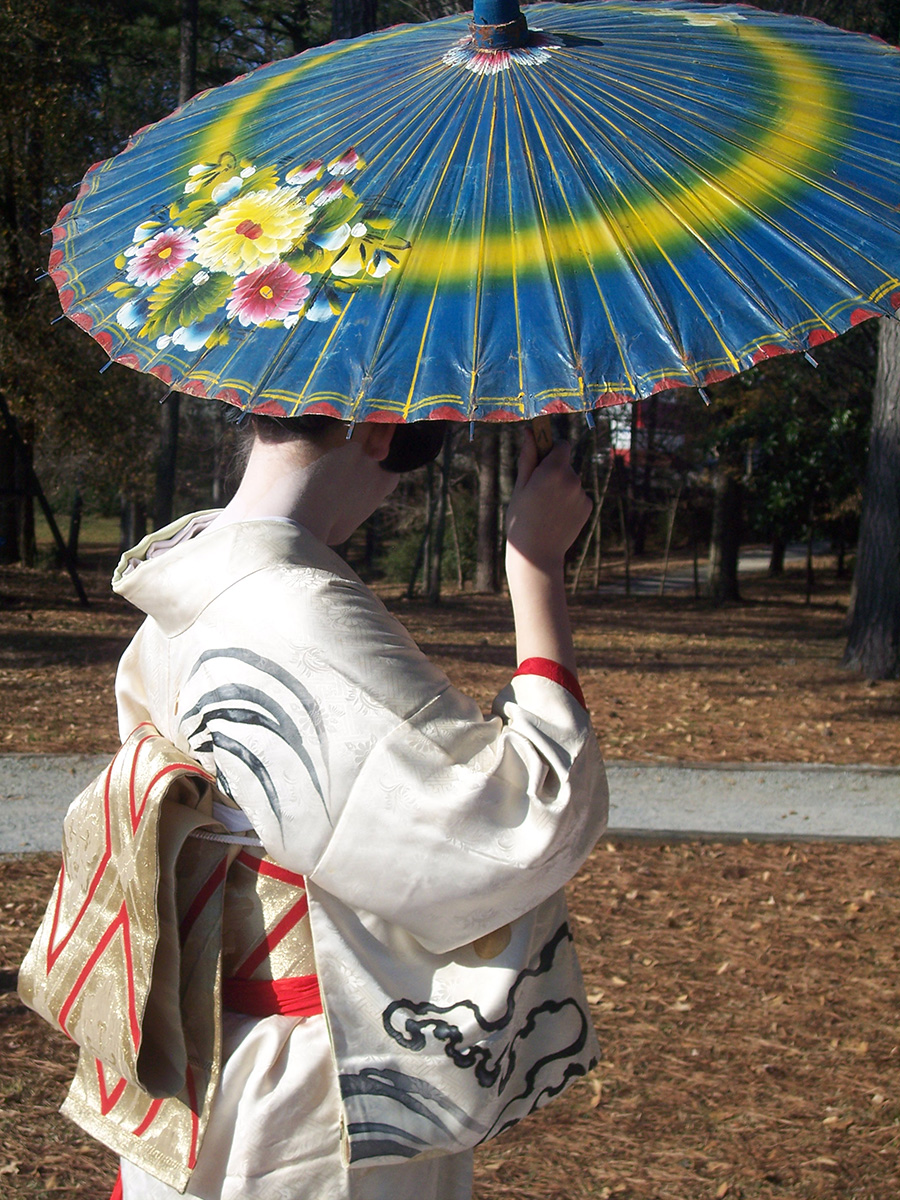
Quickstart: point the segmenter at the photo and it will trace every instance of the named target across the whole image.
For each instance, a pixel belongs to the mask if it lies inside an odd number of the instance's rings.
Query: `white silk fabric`
[[[272,859],[306,877],[315,952],[342,1107],[343,1161],[356,1170],[466,1150],[549,1100],[596,1060],[597,1050],[561,892],[605,827],[608,789],[588,714],[563,686],[539,676],[516,676],[498,697],[488,718],[424,656],[403,628],[340,558],[297,525],[275,520],[247,521],[179,539],[179,530],[197,518],[185,518],[128,553],[113,587],[149,615],[121,662],[116,690],[123,734],[146,718],[211,772],[244,812]],[[479,940],[508,925],[488,959]],[[165,553],[146,556],[156,538],[173,543]],[[253,1052],[263,1073],[267,1051],[261,1044]]]
[[[340,1098],[324,1016],[302,1019],[278,1016],[257,1020],[225,1012],[223,1046],[226,1063],[210,1123],[185,1200],[469,1200],[472,1184],[472,1151],[419,1159],[393,1166],[376,1166],[350,1171],[343,1166],[340,1147]],[[122,1166],[123,1200],[178,1200],[179,1192],[123,1159]]]

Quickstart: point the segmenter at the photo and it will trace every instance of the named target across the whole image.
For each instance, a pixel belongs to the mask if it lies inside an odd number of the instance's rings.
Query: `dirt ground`
[[[897,978],[900,844],[663,844],[602,842],[570,889],[570,906],[604,1058],[594,1072],[547,1108],[477,1153],[477,1200],[610,1200],[723,1200],[890,1200],[900,1193],[900,1013]],[[714,612],[689,598],[580,598],[573,607],[585,691],[606,756],[637,761],[766,761],[900,764],[900,684],[870,685],[840,668],[847,594],[823,569],[811,606],[804,605],[800,578],[747,584],[744,604]],[[95,604],[79,610],[66,577],[0,568],[0,751],[113,751],[116,741],[110,688],[116,660],[138,618],[105,594],[101,574],[86,577]],[[59,861],[51,854],[0,862],[0,1195],[106,1196],[116,1173],[110,1154],[56,1114],[72,1070],[73,1048],[20,1005],[14,992],[16,970],[45,904]],[[438,611],[387,593],[386,600],[453,680],[487,704],[513,665],[511,625],[503,599],[452,596]]]
[[[725,1197],[766,1200],[890,1200],[900,1194],[900,1014],[898,1004],[896,931],[900,917],[900,845],[654,844],[602,842],[570,889],[570,907],[603,1056],[598,1068],[563,1097],[477,1153],[477,1200],[609,1200],[702,1200]],[[110,1154],[57,1114],[75,1061],[72,1045],[21,1006],[12,990],[12,976],[44,907],[58,864],[54,855],[0,863],[0,1102],[0,1195],[73,1195],[98,1200],[109,1194],[116,1170]]]

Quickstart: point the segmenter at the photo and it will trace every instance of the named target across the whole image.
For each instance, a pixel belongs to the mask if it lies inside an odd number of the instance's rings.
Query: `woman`
[[[329,546],[343,543],[396,487],[400,472],[435,456],[440,440],[428,426],[346,425],[319,416],[285,421],[256,417],[247,471],[225,510],[188,517],[149,537],[122,560],[113,588],[149,615],[121,661],[116,692],[123,738],[144,720],[211,770],[232,807],[217,813],[237,839],[254,832],[268,857],[239,856],[252,880],[233,883],[226,903],[223,1070],[187,1187],[200,1200],[405,1200],[453,1200],[471,1195],[472,1146],[541,1104],[594,1062],[596,1050],[560,893],[604,827],[607,799],[602,764],[577,682],[564,590],[563,560],[591,508],[561,444],[541,462],[527,432],[508,516],[507,575],[515,619],[518,671],[487,718],[424,657],[404,630]],[[126,1200],[176,1196],[171,1180],[142,1143],[153,1124],[149,1116],[123,1153],[122,1186]],[[291,890],[295,901],[251,951],[233,930],[252,921],[267,882]]]

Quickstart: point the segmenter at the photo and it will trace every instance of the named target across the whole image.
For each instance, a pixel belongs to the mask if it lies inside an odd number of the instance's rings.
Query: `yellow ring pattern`
[[[753,45],[770,75],[773,91],[781,85],[776,101],[778,116],[752,149],[743,149],[723,171],[708,176],[698,192],[689,193],[673,178],[671,190],[662,198],[649,197],[634,201],[622,196],[615,225],[604,213],[578,214],[578,224],[557,222],[548,229],[536,227],[516,231],[514,249],[512,236],[494,230],[490,235],[491,275],[510,274],[513,262],[542,261],[548,235],[552,240],[556,263],[583,264],[586,249],[595,266],[619,256],[624,240],[633,252],[675,249],[687,229],[710,235],[735,223],[748,208],[767,207],[773,195],[785,196],[785,163],[793,175],[806,164],[812,165],[818,155],[816,147],[827,135],[830,123],[827,114],[835,109],[835,88],[827,72],[807,55],[760,28],[741,26],[738,30],[742,40]],[[423,282],[433,278],[436,262],[440,262],[443,281],[461,283],[472,278],[478,266],[479,248],[476,239],[425,237],[417,238],[404,269],[405,279]]]
[[[773,195],[785,196],[786,165],[792,175],[817,158],[817,146],[829,137],[829,112],[839,111],[835,79],[812,57],[763,28],[723,19],[719,24],[722,35],[737,37],[757,54],[771,84],[777,117],[752,147],[740,151],[723,170],[708,174],[696,192],[687,192],[676,178],[661,196],[646,196],[637,200],[621,195],[609,213],[578,214],[578,224],[557,220],[549,227],[519,228],[515,233],[493,230],[486,234],[490,244],[488,274],[509,277],[517,263],[543,260],[549,235],[557,264],[583,265],[586,254],[596,266],[620,254],[623,239],[635,253],[676,248],[688,229],[710,235],[735,223],[747,209],[765,208]],[[484,236],[436,236],[425,233],[416,238],[404,271],[405,280],[425,286],[463,284],[486,269]],[[208,128],[196,151],[200,160],[216,158],[223,147],[239,144],[241,129],[253,112],[309,71],[358,50],[353,43],[301,59],[294,70],[276,76],[237,102]],[[369,36],[367,46],[416,34],[409,26]],[[493,77],[472,76],[472,86],[489,86]],[[656,14],[681,20],[677,11],[656,10]],[[566,54],[562,47],[553,54]]]

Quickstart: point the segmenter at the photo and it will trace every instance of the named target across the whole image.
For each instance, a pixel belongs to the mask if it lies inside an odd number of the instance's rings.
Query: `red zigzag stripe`
[[[130,922],[126,905],[124,901],[116,918],[111,924],[90,956],[78,976],[59,1014],[59,1023],[64,1032],[68,1033],[66,1022],[70,1009],[97,963],[120,927],[122,928],[123,946],[126,963],[126,975],[128,994],[128,1014],[132,1040],[136,1050],[140,1044],[140,1026],[136,1009],[136,1003],[134,990],[133,965],[130,934]]]

